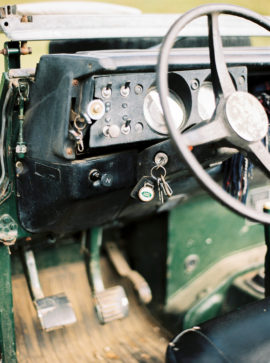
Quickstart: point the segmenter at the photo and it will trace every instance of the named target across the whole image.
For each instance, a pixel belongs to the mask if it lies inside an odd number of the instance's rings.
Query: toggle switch
[[[126,97],[128,97],[130,93],[130,82],[128,81],[124,83],[126,84],[122,86],[121,85],[120,92],[121,96]]]
[[[104,87],[102,89],[102,97],[107,99],[111,97],[112,93],[112,84],[111,82],[109,83]]]
[[[130,127],[131,120],[129,119],[128,118],[122,126],[121,129],[121,133],[125,135],[129,134],[131,130],[131,125]]]

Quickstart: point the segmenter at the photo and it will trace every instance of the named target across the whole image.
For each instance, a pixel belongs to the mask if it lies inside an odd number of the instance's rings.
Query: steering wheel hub
[[[268,128],[268,119],[265,111],[263,107],[256,97],[248,93],[239,91],[231,94],[227,100],[225,109],[227,120],[232,128],[237,134],[239,136],[246,141],[250,142],[254,142],[258,141],[262,139],[266,136]]]

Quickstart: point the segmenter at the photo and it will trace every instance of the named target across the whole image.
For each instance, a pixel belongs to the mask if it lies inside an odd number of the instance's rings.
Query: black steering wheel
[[[270,177],[270,154],[261,140],[268,134],[268,120],[265,110],[257,98],[246,92],[236,91],[225,62],[219,30],[218,20],[219,14],[228,14],[247,19],[270,31],[270,20],[252,11],[238,6],[219,4],[210,4],[197,7],[187,12],[174,23],[164,38],[159,56],[157,75],[158,87],[160,98],[168,128],[171,136],[182,157],[199,181],[213,197],[235,212],[249,219],[265,224],[270,224],[270,215],[262,212],[258,212],[246,206],[231,196],[220,187],[207,173],[199,163],[188,147],[223,140],[231,146],[246,154]],[[175,127],[168,102],[169,89],[168,84],[168,71],[169,53],[180,31],[193,20],[202,16],[208,16],[209,46],[211,75],[217,105],[210,122],[200,124],[195,128],[181,134]]]

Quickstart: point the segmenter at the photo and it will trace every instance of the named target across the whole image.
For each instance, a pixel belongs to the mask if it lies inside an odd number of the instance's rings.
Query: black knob
[[[99,170],[97,169],[92,169],[89,173],[89,177],[90,181],[92,181],[93,182],[101,179],[101,174]]]

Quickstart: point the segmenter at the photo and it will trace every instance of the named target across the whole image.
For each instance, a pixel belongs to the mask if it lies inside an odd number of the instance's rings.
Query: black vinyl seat
[[[207,322],[198,327],[186,330],[177,335],[169,345],[167,349],[166,358],[166,363],[228,363],[270,363],[270,298],[268,298],[248,305],[238,310]]]

